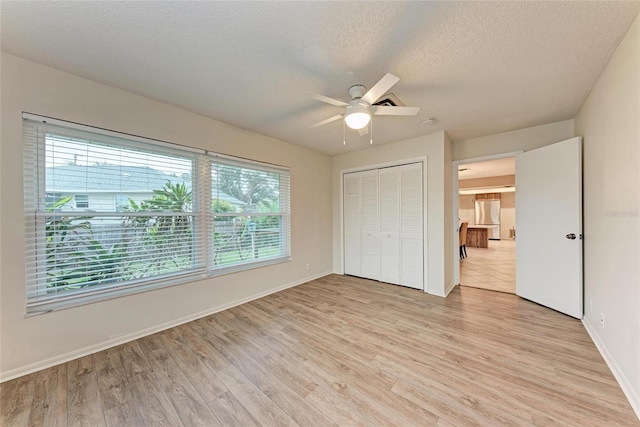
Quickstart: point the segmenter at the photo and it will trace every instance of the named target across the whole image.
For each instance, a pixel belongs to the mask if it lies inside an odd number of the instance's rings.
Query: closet
[[[343,190],[344,198],[344,244],[345,274],[416,288],[423,289],[423,179],[422,162],[344,174]]]

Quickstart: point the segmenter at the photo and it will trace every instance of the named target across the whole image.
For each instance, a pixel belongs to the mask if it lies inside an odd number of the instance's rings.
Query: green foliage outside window
[[[122,206],[121,226],[111,225],[111,232],[116,233],[116,237],[103,237],[104,232],[96,230],[100,218],[86,217],[74,217],[72,212],[64,216],[48,217],[46,221],[47,257],[47,287],[73,289],[122,281],[129,281],[189,269],[193,263],[193,217],[189,215],[166,215],[166,213],[192,212],[192,191],[183,183],[174,183],[167,181],[163,188],[154,190],[151,198],[138,202],[128,198],[128,205]],[[254,186],[224,188],[244,199],[249,201],[264,197],[256,202],[239,207],[225,200],[217,199],[212,200],[212,211],[214,218],[214,265],[219,266],[231,265],[249,259],[258,259],[279,254],[281,239],[279,215],[249,215],[238,211],[246,209],[259,214],[278,213],[278,201],[273,190],[261,187],[257,181]],[[54,203],[47,203],[47,212],[59,212],[73,197],[64,197]],[[220,213],[237,215],[215,216]]]

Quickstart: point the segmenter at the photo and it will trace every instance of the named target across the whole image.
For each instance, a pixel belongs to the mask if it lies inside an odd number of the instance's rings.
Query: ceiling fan
[[[366,91],[366,86],[359,84],[351,86],[348,91],[351,97],[351,101],[347,103],[336,99],[314,93],[308,92],[305,95],[309,96],[319,101],[340,107],[346,107],[344,113],[329,118],[312,125],[312,128],[318,127],[340,119],[344,117],[344,123],[352,129],[357,130],[361,136],[368,133],[367,125],[371,122],[371,115],[412,116],[416,116],[421,107],[392,106],[375,104],[389,89],[399,81],[399,78],[392,74],[388,73],[377,82],[370,90]]]

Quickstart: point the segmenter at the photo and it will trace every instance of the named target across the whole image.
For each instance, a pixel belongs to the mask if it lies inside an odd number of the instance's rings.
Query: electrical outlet
[[[604,318],[604,313],[601,313],[600,321],[601,325],[601,327],[604,327],[605,317]]]
[[[307,263],[306,266],[306,271],[310,271],[311,266],[310,263]]]

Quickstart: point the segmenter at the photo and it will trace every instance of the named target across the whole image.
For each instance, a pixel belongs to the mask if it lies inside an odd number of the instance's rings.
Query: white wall
[[[635,21],[596,83],[576,118],[576,134],[584,137],[584,240],[585,325],[618,379],[640,418],[640,189],[640,16]],[[600,326],[600,314],[605,314],[605,326]]]
[[[445,273],[446,265],[454,262],[445,260],[445,216],[451,217],[451,212],[445,213],[445,159],[446,143],[443,131],[432,134],[388,144],[334,156],[332,160],[333,216],[333,263],[335,272],[342,273],[343,269],[343,252],[341,230],[341,171],[350,169],[361,168],[409,159],[413,159],[427,156],[425,183],[426,192],[425,205],[426,216],[425,227],[428,238],[425,248],[426,254],[426,291],[433,294],[444,296],[446,289],[453,284],[445,285],[446,275],[451,273]]]
[[[332,271],[331,159],[326,155],[244,130],[167,105],[49,68],[3,53],[1,60],[1,158],[2,182],[1,225],[0,292],[1,296],[0,333],[1,339],[0,374],[3,380],[150,333],[276,290]],[[22,110],[33,113],[258,160],[285,165],[291,167],[292,257],[291,262],[125,297],[46,314],[25,318],[24,261],[24,227],[22,177]],[[311,263],[311,271],[306,271],[306,263]]]
[[[516,192],[506,192],[501,194],[500,232],[501,239],[510,239],[510,231],[515,225],[515,204]]]
[[[472,226],[475,225],[475,195],[459,195],[459,205],[458,203],[459,211],[459,223],[468,222],[468,226]]]
[[[453,213],[453,201],[454,197],[453,190],[453,169],[452,165],[453,145],[447,134],[445,132],[444,137],[444,192],[443,196],[444,200],[444,222],[443,226],[444,240],[444,254],[452,254],[454,247],[458,250],[459,242],[454,242],[455,238],[459,238],[457,221],[452,221]],[[444,294],[447,295],[457,283],[454,283],[454,259],[457,263],[459,258],[451,256],[444,256],[445,263],[444,268],[444,283],[445,287]]]
[[[453,160],[460,160],[471,159],[524,150],[530,150],[574,137],[574,120],[566,120],[558,122],[492,135],[464,140],[455,141],[453,145]]]

